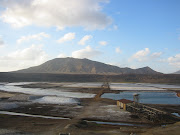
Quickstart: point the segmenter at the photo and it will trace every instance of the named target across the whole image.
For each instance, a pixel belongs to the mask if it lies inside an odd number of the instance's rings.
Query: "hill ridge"
[[[172,74],[180,74],[180,70],[177,71]]]
[[[19,70],[13,72],[24,73],[58,73],[77,74],[158,74],[160,73],[153,70],[149,67],[145,67],[137,69],[132,69],[127,67],[123,68],[121,68],[117,66],[107,64],[100,62],[95,61],[87,59],[81,59],[66,57],[68,58],[56,58],[48,61],[38,66],[32,67],[25,69]]]

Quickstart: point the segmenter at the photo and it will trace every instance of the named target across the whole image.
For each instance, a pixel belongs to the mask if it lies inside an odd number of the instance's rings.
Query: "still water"
[[[31,117],[40,118],[53,119],[62,119],[60,120],[65,119],[70,120],[70,118],[57,117],[49,116],[36,115],[30,114],[19,113],[13,112],[4,111],[0,111],[0,114],[12,115],[16,116],[20,116]]]
[[[117,94],[111,93],[106,93],[101,96],[102,98],[106,98],[115,100],[124,99],[133,100],[133,94],[135,94],[135,93],[139,94],[139,99],[140,103],[158,104],[180,104],[180,97],[178,97],[176,92],[121,92]]]

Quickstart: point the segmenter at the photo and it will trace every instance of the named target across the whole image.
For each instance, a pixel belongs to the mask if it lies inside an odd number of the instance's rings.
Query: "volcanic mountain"
[[[180,70],[178,71],[172,74],[180,74]]]
[[[106,64],[99,62],[94,61],[87,59],[66,58],[65,58],[56,58],[52,60],[50,60],[38,66],[32,67],[29,68],[16,71],[14,72],[21,73],[47,73],[66,74],[159,74],[159,72],[157,72],[148,67],[141,68],[137,69],[126,68],[122,68],[115,66]]]

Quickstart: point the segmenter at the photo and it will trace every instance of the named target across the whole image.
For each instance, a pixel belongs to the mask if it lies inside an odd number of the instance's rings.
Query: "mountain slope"
[[[180,74],[180,70],[178,71],[172,74]]]
[[[17,71],[15,72],[24,73],[66,73],[85,74],[156,74],[159,73],[155,71],[148,67],[146,67],[138,69],[122,68],[115,66],[110,65],[99,62],[93,61],[86,59],[65,58],[64,58],[58,58],[48,61],[41,65],[34,67],[30,67],[30,68]]]

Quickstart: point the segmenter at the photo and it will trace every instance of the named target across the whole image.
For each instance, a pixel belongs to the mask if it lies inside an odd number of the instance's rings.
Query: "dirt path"
[[[84,118],[87,118],[91,113],[92,112],[98,107],[98,101],[100,100],[101,96],[104,92],[103,88],[102,90],[100,90],[98,94],[85,106],[84,105],[83,112],[81,114],[71,120],[71,123],[74,124],[78,123],[80,121]]]
[[[71,119],[70,123],[65,126],[64,127],[63,131],[62,129],[61,132],[66,133],[71,132],[75,132],[72,130],[78,130],[74,127],[83,121],[81,120],[85,118],[86,118],[91,115],[93,111],[97,108],[98,108],[98,104],[99,106],[98,102],[100,101],[101,97],[101,96],[104,92],[104,91],[102,88],[94,98],[93,98],[85,105],[81,114],[77,116],[72,119]],[[59,129],[61,128],[58,125],[57,128],[56,126],[54,130],[53,128],[53,133]]]

